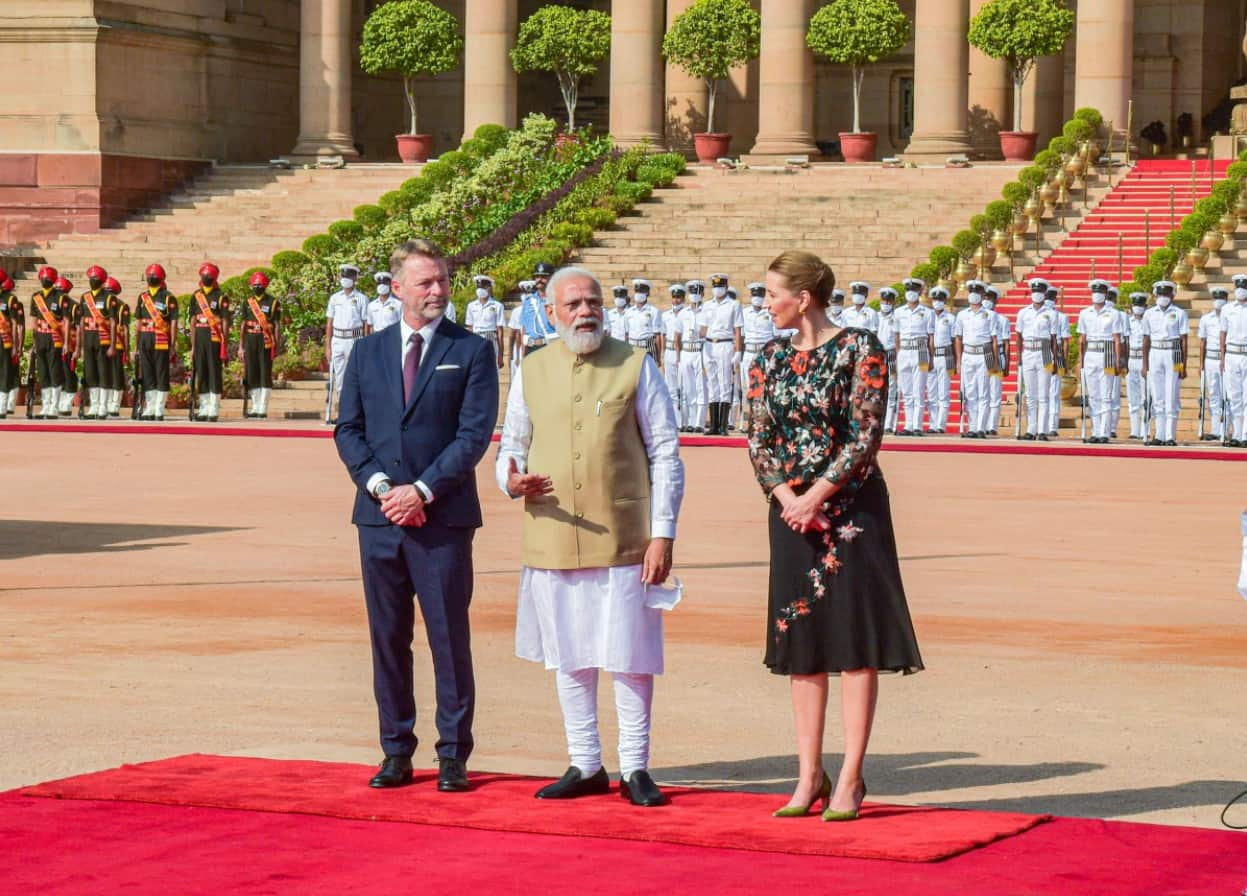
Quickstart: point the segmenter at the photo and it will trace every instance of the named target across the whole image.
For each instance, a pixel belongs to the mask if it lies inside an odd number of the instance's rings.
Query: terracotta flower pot
[[[696,133],[694,137],[695,151],[699,162],[712,164],[720,158],[726,157],[730,151],[732,135],[724,133]]]
[[[1034,158],[1038,136],[1038,132],[1010,132],[1000,131],[999,136],[1002,153],[1006,161],[1029,161]]]
[[[401,161],[408,164],[426,162],[431,154],[433,135],[427,134],[420,134],[414,135],[407,134],[395,136],[399,156]]]
[[[858,133],[840,132],[841,152],[846,163],[855,163],[872,162],[876,160],[877,133],[871,132],[862,132]]]

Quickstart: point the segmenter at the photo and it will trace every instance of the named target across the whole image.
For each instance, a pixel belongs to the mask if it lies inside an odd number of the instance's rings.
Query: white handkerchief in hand
[[[1244,511],[1241,516],[1241,525],[1243,540],[1243,550],[1238,587],[1239,593],[1247,601],[1247,511]]]
[[[677,577],[671,577],[666,585],[645,585],[645,606],[649,608],[670,611],[682,601],[683,587],[682,583]]]

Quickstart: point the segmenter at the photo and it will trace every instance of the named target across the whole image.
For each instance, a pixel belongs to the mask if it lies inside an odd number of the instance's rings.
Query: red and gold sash
[[[170,328],[168,322],[160,315],[155,307],[153,299],[149,291],[145,291],[140,295],[150,319],[152,330],[155,334],[156,350],[169,350],[169,344]]]
[[[206,297],[201,290],[196,290],[195,297],[200,315],[206,319],[211,333],[211,340],[220,344],[220,356],[223,360],[226,356],[226,347],[222,331],[222,322],[211,309]]]
[[[11,324],[7,313],[0,313],[0,343],[6,349],[12,349],[13,337]]]
[[[39,313],[48,332],[53,336],[54,347],[62,348],[64,344],[62,327],[48,307],[41,292],[36,292],[33,297]]]
[[[268,349],[271,355],[275,353],[275,336],[274,329],[272,324],[264,313],[255,297],[249,297],[249,304],[252,314],[259,326],[260,330],[263,334],[265,347]]]
[[[83,300],[89,309],[92,318],[93,326],[87,329],[93,329],[99,333],[100,346],[108,347],[111,343],[108,321],[96,305],[95,300],[96,296],[88,291]]]

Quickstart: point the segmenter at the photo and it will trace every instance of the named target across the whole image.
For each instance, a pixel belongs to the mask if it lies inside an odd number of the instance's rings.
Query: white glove
[[[740,366],[742,359],[742,352],[738,351],[734,353],[732,362],[733,366]]]

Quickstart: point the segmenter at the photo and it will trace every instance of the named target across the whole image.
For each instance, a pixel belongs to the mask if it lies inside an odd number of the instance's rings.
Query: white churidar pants
[[[590,668],[567,672],[556,672],[557,691],[564,720],[570,763],[588,777],[603,766],[597,713],[598,669]],[[652,675],[615,672],[613,679],[619,734],[618,750],[621,774],[626,777],[635,771],[647,768],[649,760],[650,730],[654,680]]]

